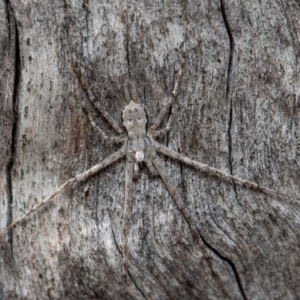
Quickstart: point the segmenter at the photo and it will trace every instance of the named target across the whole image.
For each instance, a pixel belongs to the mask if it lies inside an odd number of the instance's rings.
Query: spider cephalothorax
[[[147,121],[146,114],[144,108],[141,104],[137,104],[132,99],[129,104],[124,108],[123,113],[123,124],[127,131],[129,139],[141,139],[145,137],[146,135],[146,127]]]

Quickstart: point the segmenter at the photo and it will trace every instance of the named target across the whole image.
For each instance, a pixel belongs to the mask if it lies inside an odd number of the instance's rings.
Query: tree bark
[[[201,1],[163,0],[128,1],[64,0],[27,1],[3,0],[0,4],[0,85],[1,89],[0,114],[0,164],[0,230],[8,226],[50,195],[67,180],[90,168],[119,149],[121,145],[109,144],[93,129],[81,106],[90,109],[98,127],[111,136],[117,135],[90,100],[74,69],[76,63],[97,102],[122,126],[122,109],[125,105],[123,85],[127,77],[135,83],[139,99],[146,109],[149,127],[171,96],[183,52],[185,31],[184,20],[186,15],[187,53],[185,70],[177,99],[172,109],[174,116],[170,132],[156,141],[190,158],[239,177],[287,194],[292,198],[285,198],[240,186],[231,181],[209,175],[163,156],[159,158],[198,230],[202,241],[194,239],[188,224],[160,177],[151,175],[147,168],[142,168],[134,181],[128,231],[128,263],[129,267],[127,287],[129,299],[298,299],[300,295],[300,246],[299,227],[300,205],[292,197],[300,197],[299,170],[300,84],[299,64],[300,46],[300,2],[295,0],[205,0]],[[0,238],[0,299],[125,299],[125,288],[122,280],[122,219],[124,207],[125,159],[116,162],[82,183],[75,184]]]

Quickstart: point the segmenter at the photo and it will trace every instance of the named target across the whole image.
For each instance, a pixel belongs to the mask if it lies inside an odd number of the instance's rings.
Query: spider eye
[[[130,122],[133,120],[129,119]]]

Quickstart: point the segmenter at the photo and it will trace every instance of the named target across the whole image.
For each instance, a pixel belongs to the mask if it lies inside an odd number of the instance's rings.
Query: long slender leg
[[[84,107],[83,110],[86,114],[87,115],[90,122],[93,128],[97,130],[100,134],[104,140],[113,143],[120,143],[124,142],[126,138],[124,136],[116,137],[110,137],[105,134],[105,132],[96,125],[90,113]]]
[[[57,195],[62,192],[76,180],[75,178],[72,178],[67,181],[61,186],[52,194],[47,198],[46,199],[35,206],[30,210],[18,219],[12,223],[7,227],[0,231],[0,236],[4,235],[7,232],[11,229],[15,228],[16,227],[24,221],[32,214],[38,210],[42,207],[47,203],[51,202],[55,197]]]
[[[223,283],[219,274],[216,274],[213,264],[212,258],[202,240],[201,236],[197,230],[196,225],[188,211],[181,200],[179,195],[176,189],[171,182],[169,177],[163,168],[158,158],[155,153],[152,161],[160,175],[171,195],[179,209],[185,218],[195,239],[197,240],[202,252],[203,257],[205,257],[207,263],[211,270],[212,278],[217,281],[218,285],[221,287],[226,295],[227,293],[223,287]]]
[[[86,83],[80,70],[77,63],[75,61],[73,64],[75,72],[77,76],[82,87],[88,96],[90,100],[93,104],[99,111],[102,115],[114,129],[114,130],[120,134],[124,133],[123,132],[123,131],[119,125],[117,123],[108,113],[96,100],[87,83]]]
[[[164,107],[157,117],[154,122],[150,127],[149,130],[151,134],[155,129],[157,129],[158,128],[168,111],[175,101],[177,97],[179,89],[184,72],[186,61],[186,43],[187,39],[186,24],[186,19],[184,22],[184,40],[183,51],[180,68],[178,72],[177,78],[175,82],[174,88],[172,92],[171,96],[168,102]]]
[[[155,120],[153,124],[150,126],[149,131],[152,132],[156,129],[158,128],[168,111],[175,101],[177,97],[180,85],[184,71],[186,60],[186,54],[184,51],[183,56],[183,57],[181,61],[181,65],[178,74],[175,84],[175,85],[170,98],[168,102],[161,111],[158,116]]]
[[[75,177],[77,181],[84,181],[88,178],[107,166],[120,159],[125,155],[126,151],[126,145],[124,145],[121,149],[111,155],[99,163],[88,170],[80,174]]]
[[[28,212],[5,228],[0,232],[0,236],[4,235],[7,232],[11,229],[14,228],[20,224],[31,215],[42,207],[46,204],[51,202],[55,197],[57,195],[64,191],[68,187],[73,183],[76,181],[81,181],[85,180],[92,175],[109,165],[117,160],[121,158],[125,155],[125,146],[122,147],[122,148],[101,162],[90,169],[80,174],[75,177],[68,180],[62,185],[53,193],[47,198],[43,201],[38,204],[29,211]]]
[[[123,253],[123,280],[125,287],[126,295],[127,293],[127,283],[128,261],[128,229],[130,213],[132,197],[133,177],[133,162],[131,161],[127,161],[126,163],[125,176],[125,195],[124,210],[123,217],[122,230],[122,234],[123,238],[122,239],[123,247],[122,251]]]
[[[136,88],[134,82],[128,79],[126,79],[124,83],[124,93],[126,102],[128,102],[129,103],[132,99],[135,103],[139,103],[139,100],[137,94]]]
[[[296,200],[300,200],[300,198],[286,194],[276,190],[270,189],[250,181],[248,181],[221,171],[220,170],[201,163],[184,156],[183,155],[164,146],[152,140],[152,142],[154,149],[163,154],[172,158],[180,161],[192,167],[201,171],[206,172],[219,177],[231,180],[241,185],[250,189],[254,189],[269,194],[273,194],[284,197]]]
[[[124,93],[125,99],[128,105],[130,103],[131,99],[130,93],[128,87],[128,80],[129,79],[125,80],[124,85]]]
[[[147,159],[146,164],[152,176],[154,176],[158,175],[158,173],[156,169],[157,168],[154,168],[153,164],[151,159]]]
[[[169,132],[170,128],[171,128],[171,124],[173,117],[172,110],[172,106],[171,108],[171,113],[166,127],[160,130],[155,131],[151,132],[150,136],[151,135],[153,137],[159,137],[164,135]]]
[[[133,81],[131,81],[130,80],[129,85],[131,96],[134,102],[139,103],[139,99],[138,98],[136,89],[135,85]]]
[[[194,237],[200,244],[201,245],[203,245],[200,235],[192,218],[190,214],[181,200],[179,195],[176,189],[171,182],[169,177],[163,168],[157,156],[155,155],[153,156],[152,162],[160,175],[168,190],[174,200],[180,211],[183,215],[187,222]]]

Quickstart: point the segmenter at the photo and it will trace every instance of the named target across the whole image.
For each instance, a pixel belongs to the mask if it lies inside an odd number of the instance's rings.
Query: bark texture
[[[82,111],[81,106],[91,109],[98,126],[109,135],[117,135],[89,100],[72,67],[76,61],[96,100],[122,125],[121,111],[125,105],[123,83],[127,77],[135,82],[139,99],[146,109],[150,126],[169,98],[180,66],[184,36],[184,13],[187,12],[187,61],[178,97],[173,107],[174,119],[169,133],[158,141],[181,154],[226,172],[299,198],[300,116],[300,3],[296,0],[190,0],[186,7],[183,0],[104,0],[0,0],[0,7],[0,119],[0,229],[4,228],[51,194],[66,180],[92,167],[122,147],[105,143]],[[128,232],[128,262],[129,266],[128,299],[298,299],[300,295],[300,202],[247,189],[228,181],[202,173],[161,155],[160,160],[196,225],[202,241],[195,240],[185,219],[160,178],[151,176],[145,167],[134,182]],[[0,299],[124,299],[122,278],[122,219],[124,207],[125,160],[120,160],[83,183],[74,185],[19,226],[0,238]]]

